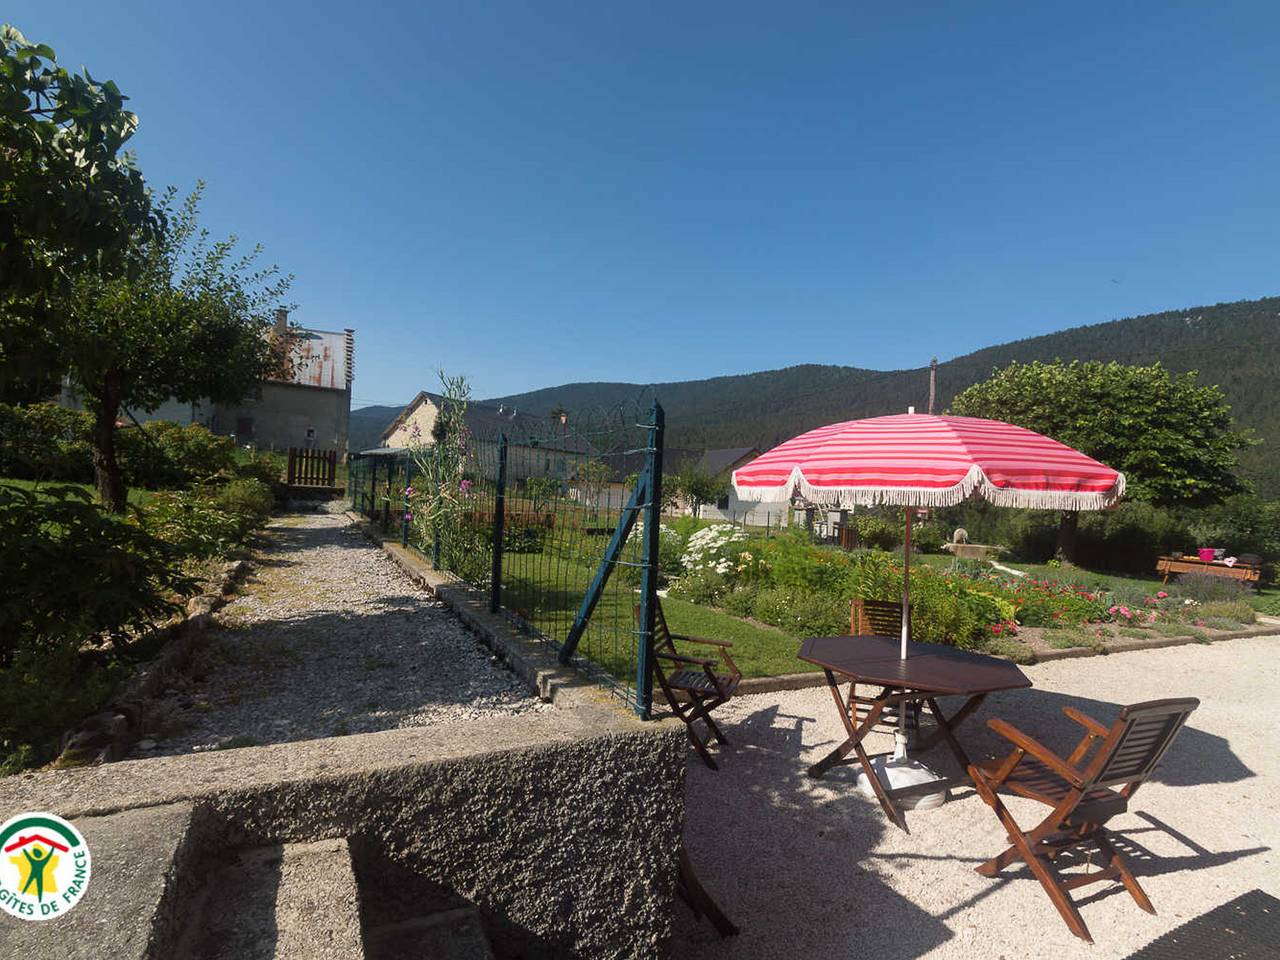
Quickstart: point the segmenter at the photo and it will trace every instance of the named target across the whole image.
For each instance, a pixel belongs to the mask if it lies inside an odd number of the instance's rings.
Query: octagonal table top
[[[802,642],[798,658],[859,681],[904,688],[931,691],[941,694],[965,694],[1031,687],[1031,682],[1016,664],[1009,661],[940,644],[909,642],[907,660],[900,659],[900,639],[881,636],[850,636],[812,637]]]

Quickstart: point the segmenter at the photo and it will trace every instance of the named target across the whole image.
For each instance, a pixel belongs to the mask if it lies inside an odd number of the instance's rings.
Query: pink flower
[[[412,497],[415,492],[412,486],[407,486],[404,490],[404,495],[407,497]]]
[[[472,484],[471,480],[464,479],[460,482],[459,491],[464,494],[470,491]]]
[[[1113,605],[1109,608],[1108,613],[1113,614],[1117,613],[1118,607],[1115,605]]]
[[[1127,606],[1120,606],[1120,613],[1127,619],[1131,619],[1132,613]]]
[[[1157,599],[1165,599],[1169,596],[1167,592],[1163,591],[1158,591],[1156,595]]]

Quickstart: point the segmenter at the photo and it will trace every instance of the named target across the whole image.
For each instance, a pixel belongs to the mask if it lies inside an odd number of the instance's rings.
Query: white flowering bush
[[[741,564],[741,543],[747,539],[746,531],[729,524],[715,524],[701,529],[692,534],[685,546],[681,561],[686,572],[693,573],[710,571],[727,576],[735,572]]]

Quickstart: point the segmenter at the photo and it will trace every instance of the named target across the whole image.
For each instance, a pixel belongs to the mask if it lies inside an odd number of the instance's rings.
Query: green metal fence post
[[[504,432],[500,437],[498,453],[498,464],[492,532],[492,558],[489,609],[491,613],[496,613],[500,607],[505,516],[505,494],[507,479],[508,441],[507,436]]]
[[[635,711],[643,720],[650,717],[652,701],[652,672],[650,667],[657,610],[657,595],[659,570],[664,428],[664,411],[656,399],[653,404],[646,465],[648,502],[644,505],[645,513],[643,544],[645,563],[641,587],[639,636],[637,646]]]

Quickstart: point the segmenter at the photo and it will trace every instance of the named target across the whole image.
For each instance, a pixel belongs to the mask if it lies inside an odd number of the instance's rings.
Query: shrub
[[[191,590],[194,582],[180,571],[176,551],[127,520],[102,511],[82,488],[52,487],[38,492],[0,485],[0,556],[9,588],[0,601],[0,667],[9,665],[18,649],[50,649],[68,645],[77,650],[85,643],[126,645],[129,635],[173,612],[175,595]]]
[[[852,562],[849,555],[834,549],[814,546],[806,535],[789,532],[754,544],[756,550],[747,550],[753,560],[759,551],[766,569],[757,572],[776,585],[794,590],[809,590],[827,592],[841,591],[847,579]]]
[[[687,572],[671,589],[671,595],[699,604],[708,605],[715,605],[732,589],[728,577],[712,568],[704,568]]]
[[[271,487],[262,481],[254,478],[240,478],[229,482],[217,489],[216,500],[218,507],[238,520],[240,536],[262,524],[270,515],[274,507],[274,497]]]
[[[928,553],[932,554],[941,553],[943,544],[948,541],[941,525],[936,523],[927,523],[913,527],[912,536],[914,549],[922,553]]]
[[[890,550],[902,544],[904,531],[901,523],[892,521],[871,513],[858,513],[852,518],[858,537],[860,547]]]
[[[1202,572],[1189,572],[1178,577],[1170,592],[1177,596],[1194,600],[1198,603],[1207,603],[1221,601],[1244,601],[1250,594],[1249,588],[1241,581]]]
[[[241,518],[221,507],[214,496],[204,490],[162,492],[153,497],[140,512],[142,524],[156,538],[171,545],[184,556],[203,559],[227,554],[239,541],[242,535]]]
[[[149,421],[139,430],[136,426],[118,431],[118,455],[127,480],[130,484],[151,489],[185,485],[198,481],[211,479],[220,473],[233,469],[235,464],[234,442],[228,437],[217,436],[199,423],[184,426],[168,421]]]
[[[1265,501],[1253,494],[1244,494],[1228,499],[1224,504],[1199,511],[1191,518],[1190,531],[1197,545],[1221,547],[1235,554],[1255,553],[1270,561],[1280,560],[1280,500]]]
[[[783,629],[795,635],[808,636],[847,634],[849,625],[849,609],[847,601],[840,598],[808,591],[797,591],[780,587],[761,589],[756,596],[753,608],[755,618]]]
[[[56,755],[62,734],[79,720],[98,711],[110,698],[124,672],[122,665],[87,663],[72,644],[50,649],[20,648],[8,668],[0,668],[0,700],[6,707],[0,714],[0,777],[49,760]]]
[[[712,568],[721,574],[727,574],[737,566],[737,556],[747,538],[746,531],[727,524],[715,524],[700,529],[689,536],[681,560],[684,569],[692,573]]]
[[[741,617],[756,617],[755,608],[758,600],[759,588],[752,585],[740,585],[735,589],[722,595],[720,605],[724,610]]]
[[[283,470],[280,460],[271,454],[263,453],[238,457],[234,466],[234,471],[237,476],[259,480],[266,484],[274,490],[282,485],[282,476]]]
[[[0,405],[0,474],[23,479],[58,480],[85,482],[92,478],[90,443],[92,419],[86,412],[66,409],[51,401],[23,406]]]

